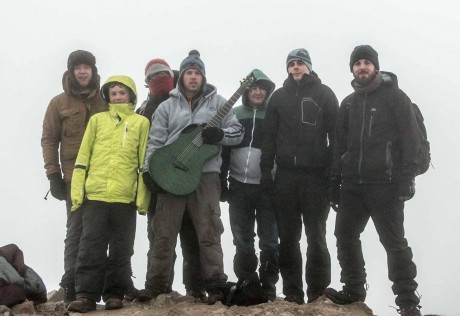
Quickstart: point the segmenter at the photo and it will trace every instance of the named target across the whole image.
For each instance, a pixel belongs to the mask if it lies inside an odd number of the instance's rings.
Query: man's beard
[[[375,71],[371,73],[370,72],[369,76],[368,76],[364,78],[360,78],[360,76],[359,74],[357,75],[354,74],[355,81],[357,85],[362,86],[366,86],[373,81],[377,74],[377,72]]]

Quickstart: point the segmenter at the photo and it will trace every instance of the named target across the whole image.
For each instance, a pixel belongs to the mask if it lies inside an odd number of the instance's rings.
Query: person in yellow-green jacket
[[[111,76],[101,88],[102,97],[109,104],[109,111],[97,114],[91,117],[84,135],[74,168],[71,188],[72,210],[81,210],[83,226],[75,272],[76,288],[76,300],[70,303],[68,311],[84,313],[96,309],[96,303],[102,298],[105,302],[105,310],[123,308],[122,301],[130,275],[130,259],[132,255],[136,228],[136,210],[143,215],[147,212],[150,195],[139,172],[143,166],[150,124],[148,119],[134,112],[137,96],[136,88],[132,78],[125,76]]]

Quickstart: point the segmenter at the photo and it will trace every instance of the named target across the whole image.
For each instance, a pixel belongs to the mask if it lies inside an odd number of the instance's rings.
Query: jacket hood
[[[120,75],[116,75],[108,78],[103,85],[101,89],[101,94],[103,99],[104,99],[108,104],[110,100],[108,94],[109,85],[116,82],[124,85],[130,89],[134,95],[134,99],[132,103],[134,105],[136,105],[137,101],[137,92],[135,84],[132,78],[128,76]]]
[[[261,86],[267,91],[266,98],[264,102],[265,106],[267,104],[271,94],[272,94],[275,89],[275,83],[271,81],[271,79],[260,70],[259,69],[255,69],[250,72],[254,78],[254,84],[260,85]],[[243,93],[242,98],[243,104],[247,105],[249,100],[248,99],[248,93],[249,89],[248,89]]]
[[[370,92],[375,90],[376,89],[380,86],[382,86],[398,88],[398,81],[397,77],[394,73],[382,71],[379,71],[374,79],[366,86],[361,86],[357,85],[356,80],[356,79],[351,80],[351,85],[355,91],[355,92],[360,93]]]

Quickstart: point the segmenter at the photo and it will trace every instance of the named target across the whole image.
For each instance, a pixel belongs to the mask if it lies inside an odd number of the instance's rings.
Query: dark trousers
[[[78,254],[79,248],[80,239],[82,231],[82,213],[80,209],[73,212],[71,212],[71,183],[66,183],[67,192],[66,207],[67,211],[66,232],[66,237],[64,241],[64,274],[61,279],[60,286],[64,288],[75,288],[75,266]]]
[[[133,254],[133,249],[136,225],[136,208],[133,204],[117,203],[110,203],[98,201],[86,201],[81,207],[83,228],[76,266],[75,276],[77,297],[84,297],[96,301],[100,300],[101,294],[105,302],[108,298],[116,298],[123,299],[130,275],[130,259]]]
[[[240,280],[244,279],[256,271],[258,263],[258,259],[255,250],[254,242],[255,232],[255,224],[257,220],[257,236],[259,237],[260,259],[259,277],[263,286],[274,291],[277,282],[279,278],[278,253],[279,245],[273,198],[270,194],[261,191],[259,185],[242,183],[230,177],[229,207],[230,223],[233,236],[233,242],[236,247],[236,252],[233,263],[236,276]]]
[[[338,259],[342,269],[341,274],[341,281],[347,291],[358,294],[365,294],[364,288],[366,281],[365,262],[363,256],[360,238],[360,234],[364,231],[369,219],[372,218],[381,243],[384,247],[387,254],[388,276],[393,283],[392,290],[397,297],[395,302],[399,306],[409,304],[418,304],[419,299],[414,292],[418,286],[415,281],[416,273],[416,267],[412,259],[412,252],[404,235],[404,203],[398,199],[398,184],[356,184],[344,183],[341,190],[340,205],[336,220],[335,234],[337,238]]]
[[[323,294],[331,280],[331,262],[326,240],[326,223],[329,212],[329,207],[326,195],[326,178],[323,170],[286,169],[278,167],[275,178],[276,216],[280,240],[279,264],[283,282],[283,294],[304,297],[302,277],[302,257],[300,247],[300,242],[302,231],[302,218],[307,239],[307,247],[305,271],[305,275],[307,286],[307,296],[311,299]]]
[[[179,233],[181,244],[183,259],[183,283],[187,291],[200,291],[204,290],[204,284],[201,275],[201,267],[199,253],[199,246],[195,228],[188,212],[184,212],[181,228]],[[149,249],[147,255],[148,259],[147,264],[148,268],[150,265],[150,259],[153,254],[154,235],[153,228],[153,218],[155,213],[155,209],[157,201],[157,194],[152,194],[152,195],[147,216],[148,220],[147,230],[149,242]],[[174,264],[177,256],[174,251],[173,263],[170,274],[170,278],[167,289],[167,292],[171,292],[174,278]],[[153,287],[153,277],[151,269],[147,269],[146,281],[146,287]]]

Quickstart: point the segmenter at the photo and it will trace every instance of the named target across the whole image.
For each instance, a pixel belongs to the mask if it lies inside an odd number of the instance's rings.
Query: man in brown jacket
[[[64,273],[60,285],[65,289],[65,301],[66,305],[75,299],[75,280],[74,276],[75,264],[77,258],[82,227],[81,212],[70,212],[71,207],[70,188],[72,174],[75,162],[88,120],[93,114],[108,110],[106,103],[102,99],[100,93],[100,78],[97,72],[95,56],[91,53],[83,50],[78,50],[71,53],[68,58],[67,69],[64,73],[62,80],[64,92],[56,96],[50,101],[44,118],[41,142],[46,173],[50,183],[50,191],[52,196],[59,200],[65,200],[67,209],[67,229],[65,241],[64,260]]]

